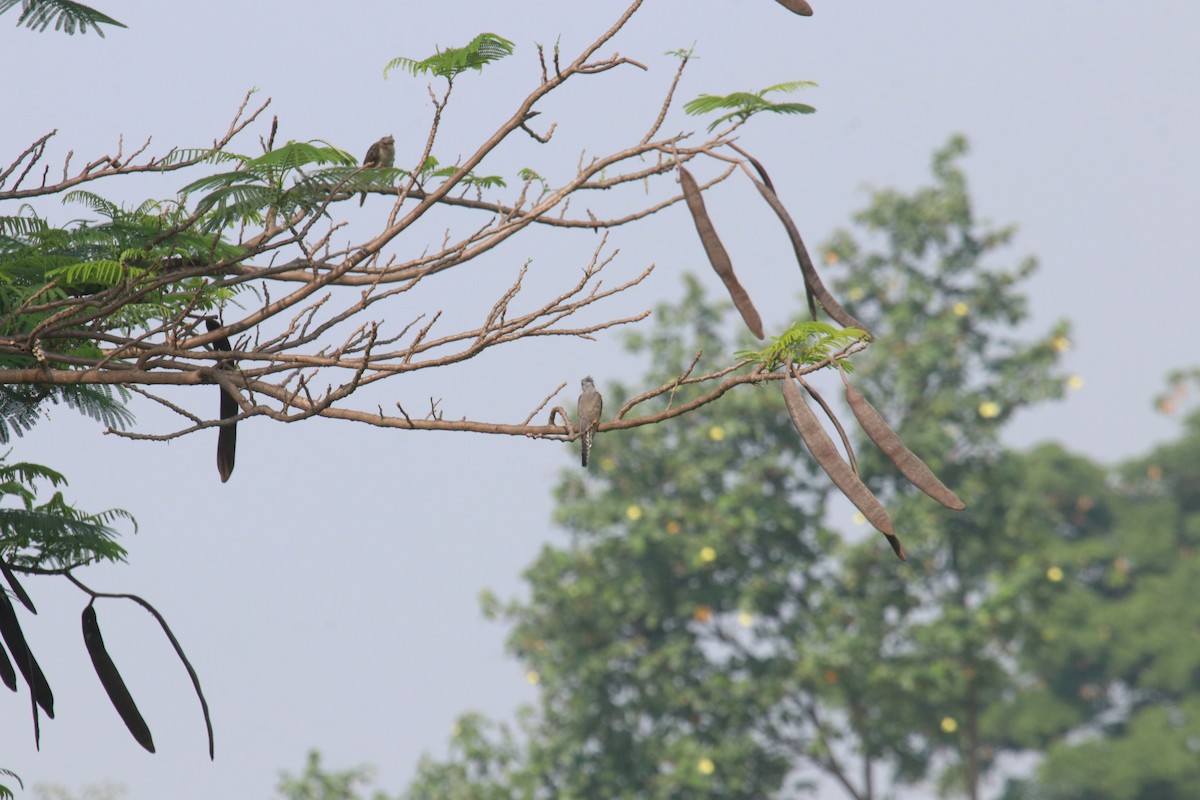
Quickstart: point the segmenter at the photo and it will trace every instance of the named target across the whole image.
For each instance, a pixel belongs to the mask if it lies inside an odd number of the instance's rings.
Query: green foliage
[[[24,789],[24,784],[20,777],[14,772],[8,769],[0,768],[0,776],[14,779],[21,788]],[[13,800],[15,797],[13,791],[3,784],[0,784],[0,800]]]
[[[758,113],[765,112],[780,114],[810,114],[815,112],[815,108],[806,104],[791,102],[774,102],[767,99],[766,95],[774,93],[794,93],[800,90],[818,86],[813,81],[793,81],[774,85],[755,93],[737,92],[723,96],[704,94],[684,104],[684,111],[692,116],[721,111],[727,111],[707,126],[710,132],[722,124],[731,120],[743,122]]]
[[[70,35],[74,35],[76,31],[86,35],[89,25],[103,38],[105,33],[99,24],[108,24],[123,28],[127,26],[95,9],[86,5],[68,0],[0,0],[0,15],[21,3],[22,9],[17,24],[39,32],[45,32],[52,22],[56,31],[61,30]]]
[[[83,204],[103,218],[99,221],[75,221],[62,228],[51,227],[39,219],[37,224],[10,225],[7,234],[0,234],[0,331],[9,334],[31,331],[59,309],[50,310],[46,304],[71,298],[81,298],[73,311],[85,317],[97,308],[87,297],[107,290],[120,289],[134,300],[120,304],[105,320],[114,329],[143,327],[149,320],[169,318],[186,308],[198,311],[211,310],[231,296],[230,290],[210,287],[202,278],[185,278],[172,283],[161,280],[170,271],[223,259],[235,259],[242,251],[217,237],[187,228],[187,214],[180,206],[149,201],[129,211],[87,191],[74,191],[64,196],[63,202]],[[69,355],[94,355],[95,347],[82,339],[55,341],[56,349]],[[33,366],[33,359],[25,358],[26,365]]]
[[[392,69],[401,69],[414,76],[428,74],[445,78],[450,81],[468,69],[482,70],[484,66],[512,54],[515,46],[513,42],[491,33],[481,33],[465,46],[456,48],[439,49],[437,53],[422,60],[416,60],[406,57],[398,57],[389,62],[384,69],[384,78]]]
[[[135,419],[123,402],[129,393],[121,387],[114,388],[106,385],[73,385],[40,387],[29,385],[14,385],[0,386],[0,444],[8,444],[13,435],[24,436],[41,418],[43,406],[47,402],[54,404],[62,403],[74,410],[113,429],[126,429]],[[21,366],[20,359],[12,357],[0,357],[0,366]]]
[[[694,42],[690,48],[678,48],[674,50],[665,51],[664,55],[672,56],[686,62],[698,57],[694,55],[696,46]]]
[[[283,800],[367,800],[368,796],[361,791],[368,788],[373,778],[373,771],[367,767],[358,767],[341,771],[330,771],[321,767],[321,755],[315,750],[309,752],[304,772],[296,777],[283,772],[277,787],[277,796]],[[371,800],[385,800],[383,793],[377,792],[370,795]]]
[[[137,526],[131,515],[122,509],[112,509],[96,513],[82,511],[67,503],[60,491],[55,491],[49,499],[38,502],[37,483],[44,482],[53,487],[66,486],[66,477],[45,466],[22,462],[8,464],[5,457],[0,459],[0,503],[6,503],[0,510],[0,560],[19,568],[64,569],[104,560],[124,561],[126,551],[115,541],[119,533],[112,524],[123,519]],[[19,507],[6,505],[15,500]]]
[[[837,329],[826,323],[814,321],[795,323],[781,335],[773,338],[773,342],[761,351],[741,350],[735,352],[736,358],[752,360],[769,371],[773,371],[789,361],[799,366],[819,363],[828,359],[836,352],[843,350],[866,336],[864,331],[854,328]],[[840,357],[836,362],[849,372],[853,369],[851,361]]]
[[[290,142],[259,157],[238,157],[237,169],[204,177],[185,186],[180,193],[184,196],[206,192],[196,203],[196,212],[205,215],[200,227],[210,232],[244,224],[262,224],[276,215],[286,218],[315,210],[330,199],[330,192],[335,189],[352,191],[359,185],[350,179],[357,170],[357,160],[348,153],[331,146],[317,146],[310,142]],[[334,165],[305,172],[304,167]],[[292,180],[297,173],[301,179]]]
[[[1080,470],[1061,460],[1037,475],[1062,520],[1063,541],[1038,573],[1042,583],[1055,586],[1051,601],[1041,606],[1039,635],[1022,654],[1031,670],[1041,677],[1038,701],[1006,710],[1003,721],[1015,737],[1024,736],[1031,745],[1048,748],[1033,779],[1012,787],[1012,798],[1115,800],[1183,800],[1194,796],[1200,777],[1197,743],[1200,739],[1200,656],[1194,641],[1200,616],[1193,598],[1200,571],[1200,408],[1182,419],[1182,436],[1087,482],[1080,479]],[[1050,577],[1047,567],[1060,570]]]

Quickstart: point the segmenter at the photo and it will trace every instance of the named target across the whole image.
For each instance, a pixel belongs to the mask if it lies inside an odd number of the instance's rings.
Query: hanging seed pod
[[[751,177],[752,182],[783,224],[791,242],[810,297],[810,308],[815,316],[815,311],[812,307],[812,300],[814,296],[830,317],[844,327],[858,328],[870,334],[869,328],[844,309],[823,284],[817,272],[794,222],[774,191],[764,183]],[[760,174],[765,174],[759,165]]]
[[[884,454],[912,484],[947,508],[961,510],[966,507],[959,497],[941,482],[927,465],[914,453],[910,450],[859,390],[848,382],[846,375],[842,372],[847,402],[863,429]]]
[[[27,609],[33,614],[37,614],[37,610],[29,596],[18,581],[8,565],[0,560],[0,571],[11,588],[14,594]]]
[[[218,437],[217,460],[218,469],[222,482],[227,482],[234,468],[236,452],[236,423],[219,427]],[[220,416],[222,420],[231,419],[239,413],[238,405],[235,398],[222,387],[220,397]],[[227,352],[232,350],[228,337],[223,336],[213,341],[212,346],[214,350]],[[217,320],[210,317],[205,319],[206,328],[210,331],[218,330],[221,326]],[[232,369],[232,362],[222,362],[218,368]]]
[[[707,212],[701,192],[693,176],[681,166],[679,170],[682,189],[688,208],[691,213],[703,246],[714,270],[724,283],[735,305],[751,332],[761,341],[764,337],[762,321],[747,292],[741,285],[733,271],[731,261],[712,224]]]
[[[797,15],[808,16],[812,16],[813,12],[812,8],[806,0],[775,0],[780,4]]]
[[[96,672],[114,707],[137,742],[149,752],[154,753],[155,749],[149,728],[140,713],[115,665],[106,651],[99,627],[94,607],[89,604],[84,610],[82,616],[82,627],[85,645],[93,663]]]
[[[5,592],[0,591],[0,632],[16,666],[29,685],[35,701],[50,718],[54,717],[54,700],[52,692],[37,662],[28,647],[16,617],[14,608]]]
[[[13,692],[17,691],[16,675],[13,666],[8,657],[6,652],[3,647],[0,647],[0,679]]]
[[[904,549],[895,534],[890,516],[878,499],[853,471],[837,451],[835,445],[805,400],[799,386],[789,377],[782,382],[782,390],[789,413],[804,442],[819,464],[826,472],[834,483],[877,530],[884,534],[895,553],[902,560],[906,559]]]

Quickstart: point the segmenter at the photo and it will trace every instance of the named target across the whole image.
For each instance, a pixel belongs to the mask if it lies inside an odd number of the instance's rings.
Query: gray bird
[[[589,455],[593,440],[599,426],[603,403],[602,395],[596,390],[592,376],[588,376],[581,381],[582,391],[578,401],[578,423],[582,436],[582,466],[587,467]]]
[[[363,160],[363,166],[368,167],[393,168],[395,159],[395,149],[393,136],[389,135],[382,138],[370,146]],[[365,203],[366,192],[360,194],[360,207]]]

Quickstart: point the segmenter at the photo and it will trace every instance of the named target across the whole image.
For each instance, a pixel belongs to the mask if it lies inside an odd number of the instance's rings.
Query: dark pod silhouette
[[[0,647],[0,679],[13,692],[17,691],[16,675],[14,668],[3,647]]]
[[[218,428],[217,466],[222,482],[227,482],[235,466],[237,429],[235,422]],[[220,391],[220,418],[225,421],[236,417],[239,411],[236,399],[223,388]],[[212,342],[214,350],[229,352],[232,348],[228,337],[222,336]],[[205,318],[206,329],[211,332],[219,329],[221,325],[215,318]],[[232,362],[223,362],[218,368],[232,368]]]
[[[27,609],[34,614],[38,613],[31,599],[17,580],[10,568],[4,562],[0,561],[0,574],[2,574],[12,590],[14,594]]]
[[[6,593],[0,590],[0,633],[17,668],[21,673],[30,687],[35,701],[50,718],[54,717],[54,700],[52,692],[37,662],[28,647],[18,622],[14,608]]]
[[[114,663],[105,648],[94,608],[90,603],[84,610],[82,616],[82,627],[85,644],[96,672],[114,707],[137,742],[149,752],[154,753],[155,749],[150,730],[142,717]]]

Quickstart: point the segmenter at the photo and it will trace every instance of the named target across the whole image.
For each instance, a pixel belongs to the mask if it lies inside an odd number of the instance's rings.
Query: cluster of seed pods
[[[883,534],[898,557],[903,561],[906,556],[887,510],[859,476],[848,439],[829,406],[800,376],[790,361],[781,384],[787,409],[805,445],[836,486],[859,510],[870,524]],[[842,371],[847,404],[866,434],[912,484],[946,507],[957,510],[966,507],[955,493],[943,484],[923,461],[910,450],[859,390],[851,385]],[[750,297],[735,275],[729,255],[719,238],[708,214],[698,184],[689,171],[680,166],[680,182],[685,200],[708,258],[750,331],[761,340],[764,336],[761,318]],[[867,331],[866,327],[843,308],[823,284],[808,253],[797,227],[776,193],[769,177],[760,163],[742,150],[732,145],[755,169],[760,179],[749,178],[782,223],[792,244],[804,281],[809,307],[815,320],[817,304],[838,324]],[[805,398],[801,387],[814,397],[838,429],[850,460],[844,459]],[[797,7],[807,8],[807,2],[792,3],[779,1],[798,14]]]

